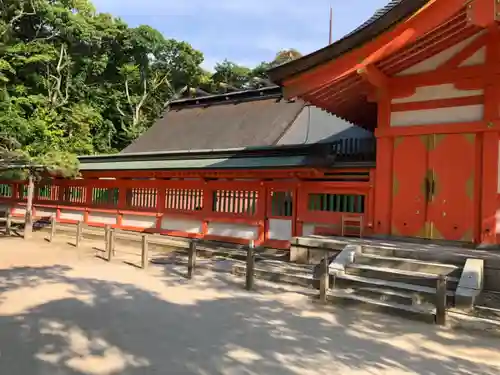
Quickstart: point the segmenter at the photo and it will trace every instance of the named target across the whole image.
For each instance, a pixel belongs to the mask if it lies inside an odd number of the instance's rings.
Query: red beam
[[[470,0],[467,5],[467,18],[469,23],[481,27],[488,27],[495,23],[499,18],[500,7],[500,3],[496,0]]]
[[[301,96],[305,93],[350,74],[358,69],[375,62],[399,50],[420,38],[433,30],[462,9],[464,5],[463,0],[431,0],[418,12],[389,31],[380,36],[373,41],[342,56],[331,62],[284,81],[286,97],[292,97]]]

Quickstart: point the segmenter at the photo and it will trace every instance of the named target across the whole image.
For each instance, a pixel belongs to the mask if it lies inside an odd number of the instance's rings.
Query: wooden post
[[[108,223],[108,225],[105,225],[105,233],[104,237],[105,245],[104,250],[107,254],[109,250],[110,235],[111,227]]]
[[[196,240],[191,240],[190,245],[188,253],[188,267],[187,276],[190,280],[193,276],[196,263],[197,249],[197,245]]]
[[[327,292],[329,288],[329,263],[328,265],[329,257],[328,259],[329,252],[325,250],[323,259],[321,263],[320,284],[320,300],[323,304],[327,302]]]
[[[142,244],[141,259],[142,269],[146,270],[148,267],[149,263],[148,244],[148,235],[146,234],[142,234]]]
[[[6,235],[9,236],[11,235],[12,217],[12,214],[9,212],[7,212],[6,219]]]
[[[447,296],[447,275],[439,275],[437,279],[436,290],[436,300],[435,304],[436,310],[436,324],[441,325],[446,325],[446,318]]]
[[[110,228],[109,233],[109,237],[107,249],[108,254],[108,261],[112,261],[113,255],[114,257],[115,239],[115,232],[113,228]]]
[[[246,268],[246,281],[245,286],[246,290],[252,290],[254,287],[254,283],[255,249],[255,244],[254,240],[251,240],[248,247],[247,251]]]
[[[24,239],[29,239],[32,237],[33,227],[33,201],[35,188],[33,172],[31,170],[29,171],[28,180],[27,203],[26,208],[25,218]]]
[[[113,228],[112,231],[113,235],[112,233],[113,238],[112,245],[113,245],[112,248],[113,256],[117,255],[116,254],[116,249],[115,245],[116,241],[116,235],[119,234],[120,229],[118,228]]]
[[[49,242],[53,242],[55,237],[56,231],[57,220],[56,219],[56,215],[51,215],[50,221],[51,225],[51,229],[50,233]]]
[[[82,235],[83,227],[83,223],[82,221],[78,221],[76,231],[76,237],[75,246],[77,249],[80,245],[80,243]]]

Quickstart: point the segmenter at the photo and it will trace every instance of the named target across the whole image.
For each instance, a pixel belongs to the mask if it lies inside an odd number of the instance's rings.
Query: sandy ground
[[[323,374],[334,375],[375,374],[500,375],[500,340],[458,332],[384,315],[342,308],[323,308],[311,303],[306,296],[278,286],[258,281],[256,292],[247,292],[242,288],[244,280],[200,270],[194,280],[188,281],[183,277],[184,269],[172,266],[153,266],[146,272],[120,262],[109,264],[93,257],[91,249],[75,249],[63,243],[56,244],[0,238],[0,374],[39,375],[80,374],[157,374],[304,375]]]

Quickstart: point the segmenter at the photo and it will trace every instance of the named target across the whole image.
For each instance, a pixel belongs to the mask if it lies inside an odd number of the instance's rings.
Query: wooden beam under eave
[[[407,90],[414,89],[415,87],[430,86],[449,83],[457,85],[462,85],[462,83],[469,83],[472,81],[477,84],[477,82],[483,82],[483,84],[494,79],[497,79],[500,74],[500,67],[495,66],[491,67],[487,67],[486,65],[473,65],[460,67],[446,71],[433,71],[408,75],[392,77],[390,79],[389,85],[390,89],[397,88]]]
[[[495,23],[500,19],[500,3],[496,0],[471,0],[467,5],[467,21],[469,24],[485,28],[489,27]]]
[[[371,64],[369,64],[357,70],[357,73],[364,79],[368,82],[375,87],[379,89],[385,89],[388,85],[388,77],[375,66]]]
[[[376,62],[412,43],[419,38],[433,30],[460,11],[464,6],[463,0],[432,0],[417,13],[367,44],[329,62],[285,80],[283,84],[286,88],[287,97],[297,97],[318,89],[340,79],[365,66]]]

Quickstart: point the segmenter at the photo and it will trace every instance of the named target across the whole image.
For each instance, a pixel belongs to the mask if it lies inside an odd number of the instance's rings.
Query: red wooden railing
[[[291,237],[312,234],[326,234],[339,235],[341,218],[345,213],[364,216],[365,232],[369,233],[372,226],[373,200],[372,188],[375,174],[372,170],[368,181],[295,181],[224,180],[204,181],[200,179],[171,180],[137,179],[88,179],[68,180],[58,179],[39,183],[35,189],[34,206],[34,217],[42,219],[55,215],[59,223],[75,223],[81,220],[90,226],[103,226],[107,224],[127,230],[151,232],[168,235],[224,241],[245,244],[254,239],[257,244],[277,248],[289,248]],[[26,183],[21,181],[0,181],[0,208],[7,209],[15,216],[23,216],[26,204]]]

